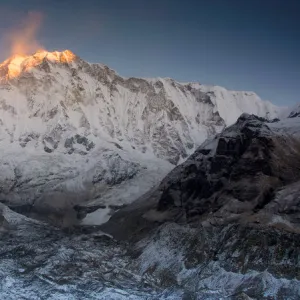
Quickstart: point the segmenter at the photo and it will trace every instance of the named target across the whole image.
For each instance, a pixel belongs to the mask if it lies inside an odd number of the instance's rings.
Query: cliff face
[[[162,194],[159,200],[158,210],[163,211],[169,209],[178,208],[184,212],[184,217],[189,220],[195,217],[205,223],[218,224],[223,224],[234,219],[242,222],[246,221],[264,223],[272,222],[272,216],[280,214],[280,207],[285,206],[287,212],[289,207],[294,207],[296,200],[284,199],[278,191],[279,187],[282,191],[288,188],[300,179],[300,144],[299,133],[295,135],[288,134],[284,129],[280,130],[280,123],[266,123],[256,116],[242,115],[235,124],[227,128],[220,134],[197,149],[193,155],[184,163],[173,170],[170,175],[165,178],[161,186]],[[293,214],[285,217],[292,223],[298,223]],[[279,205],[275,205],[280,197]]]

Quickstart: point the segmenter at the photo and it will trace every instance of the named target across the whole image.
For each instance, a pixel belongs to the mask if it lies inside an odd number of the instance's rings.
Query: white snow
[[[111,217],[110,212],[111,214],[111,209],[107,208],[104,209],[100,208],[94,212],[87,215],[86,218],[83,219],[81,223],[83,225],[100,225],[107,222],[110,218]]]

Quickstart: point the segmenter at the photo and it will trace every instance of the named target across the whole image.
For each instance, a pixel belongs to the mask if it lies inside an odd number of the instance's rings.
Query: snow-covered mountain
[[[198,84],[181,84],[171,79],[155,79],[147,80],[134,78],[124,79],[107,67],[99,64],[88,64],[68,50],[63,52],[39,52],[31,56],[14,56],[0,65],[1,98],[1,138],[18,144],[22,147],[43,147],[46,152],[53,152],[58,148],[64,152],[72,152],[75,142],[67,139],[71,138],[70,133],[78,133],[93,140],[99,137],[108,141],[120,143],[171,161],[175,163],[181,158],[192,152],[193,148],[203,142],[208,136],[217,132],[225,125],[231,125],[242,112],[253,113],[259,116],[274,118],[278,113],[278,108],[268,102],[263,102],[255,93],[229,91],[220,87],[211,87]],[[87,152],[93,145],[90,140],[83,152]]]
[[[217,86],[207,86],[196,83],[180,83],[170,79],[159,78],[155,79],[123,78],[105,65],[87,63],[67,49],[62,52],[53,52],[41,51],[29,56],[14,56],[0,64],[0,147],[1,151],[0,200],[17,203],[37,203],[46,201],[47,197],[61,199],[57,194],[72,192],[72,203],[88,199],[100,200],[106,204],[113,199],[117,203],[131,202],[161,180],[166,173],[175,165],[186,158],[203,142],[209,137],[219,132],[226,126],[233,124],[240,115],[245,112],[272,119],[279,115],[280,109],[269,102],[263,101],[254,93],[229,91]]]

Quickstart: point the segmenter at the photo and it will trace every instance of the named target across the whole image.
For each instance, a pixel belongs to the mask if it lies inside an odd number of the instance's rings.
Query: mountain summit
[[[1,73],[1,82],[6,81],[22,75],[24,73],[28,72],[32,69],[48,61],[51,62],[62,63],[70,63],[76,59],[76,55],[69,50],[66,50],[62,52],[54,51],[56,52],[50,52],[43,50],[41,50],[30,56],[26,55],[15,55],[11,57],[6,60],[0,65]]]

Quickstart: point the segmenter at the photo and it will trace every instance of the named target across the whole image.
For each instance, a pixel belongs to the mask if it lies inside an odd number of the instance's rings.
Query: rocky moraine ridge
[[[175,168],[155,187],[135,202],[116,212],[109,221],[99,227],[75,227],[66,232],[53,228],[48,224],[30,219],[11,211],[5,206],[1,207],[0,275],[1,279],[0,291],[10,299],[21,295],[36,295],[44,299],[80,298],[87,299],[170,299],[299,299],[300,293],[300,125],[298,116],[272,122],[253,115],[243,114],[237,122],[203,144],[183,163]]]

